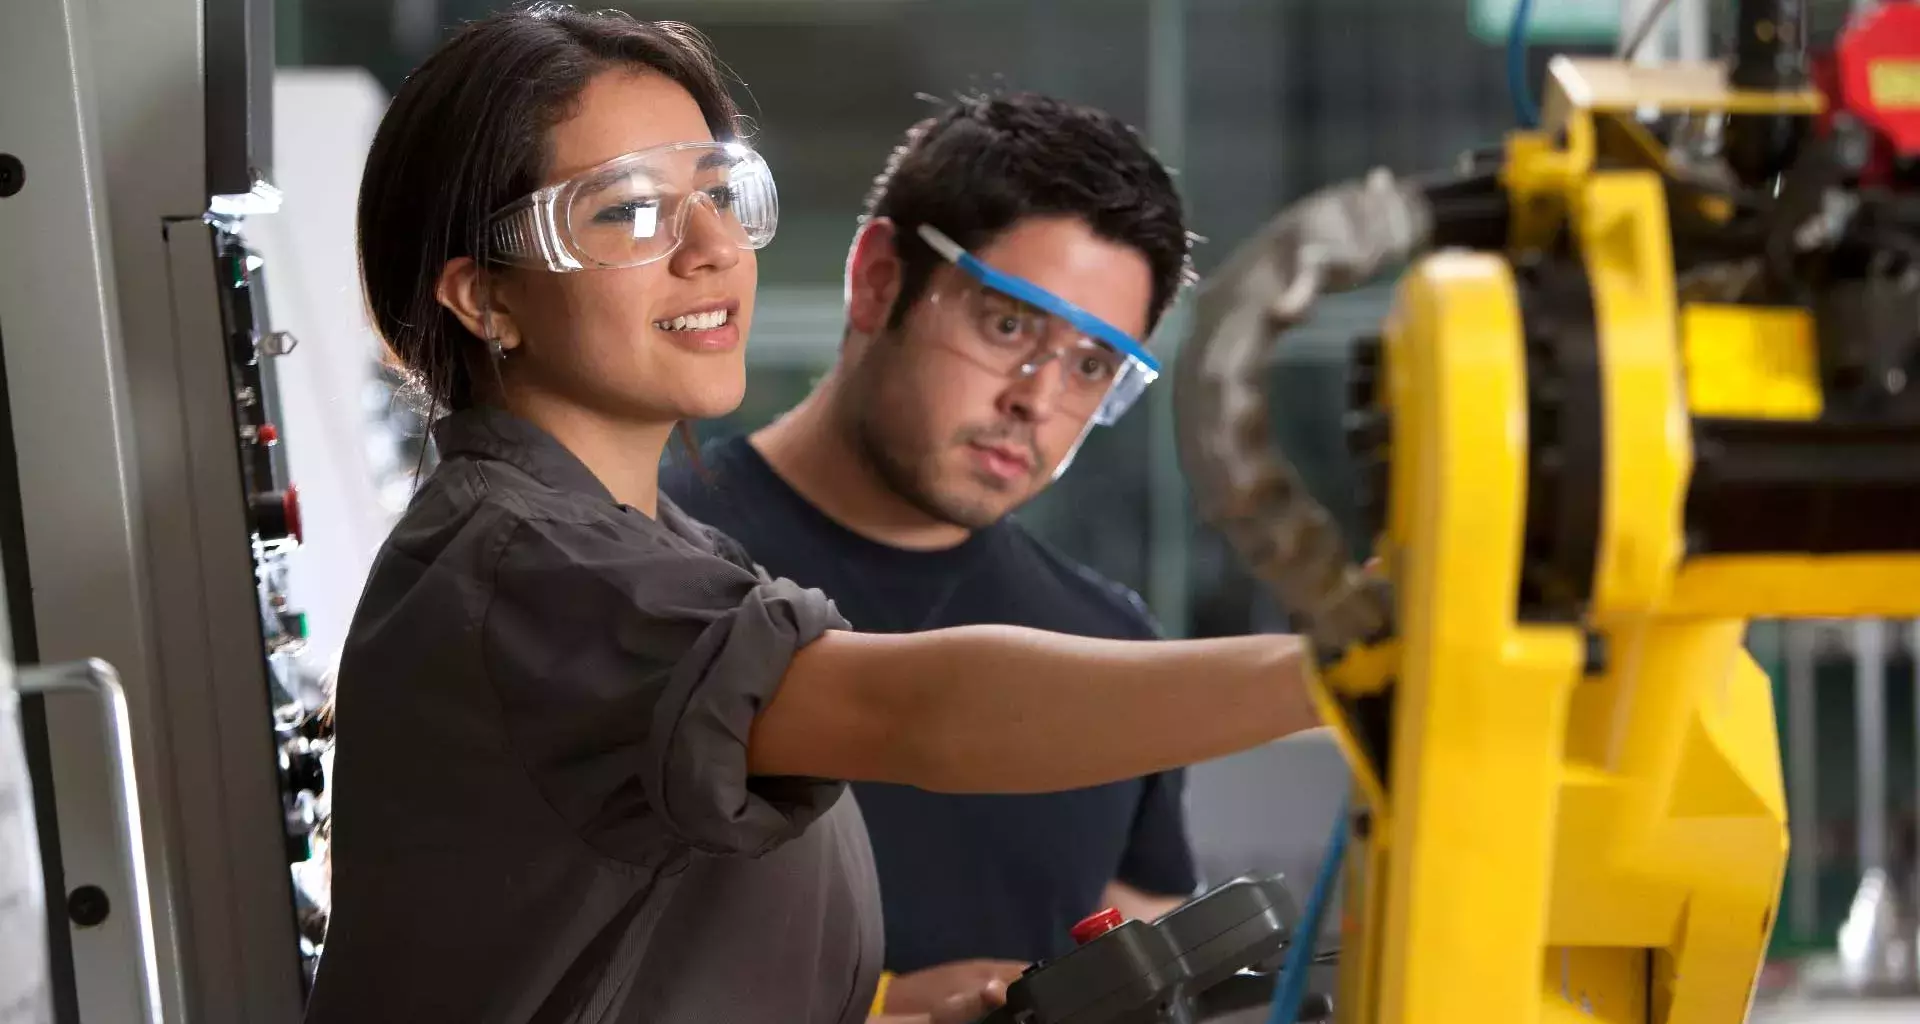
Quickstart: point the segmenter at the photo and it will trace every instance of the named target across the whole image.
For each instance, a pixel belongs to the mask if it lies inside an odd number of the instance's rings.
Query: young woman
[[[735,114],[706,43],[685,27],[543,6],[496,16],[468,27],[426,62],[397,93],[368,156],[358,213],[365,294],[380,332],[446,415],[434,427],[441,461],[378,556],[345,650],[338,683],[332,920],[309,1021],[845,1023],[868,1015],[881,963],[877,894],[863,826],[844,780],[888,781],[953,792],[1046,791],[1108,782],[1226,754],[1313,725],[1299,642],[1274,636],[1164,643],[1097,641],[991,626],[895,636],[850,633],[826,596],[760,572],[737,546],[658,497],[655,465],[679,422],[727,413],[741,400],[759,248],[772,237],[777,206],[767,166],[736,137]],[[932,1022],[970,1020],[1001,994],[995,988],[933,1015]]]

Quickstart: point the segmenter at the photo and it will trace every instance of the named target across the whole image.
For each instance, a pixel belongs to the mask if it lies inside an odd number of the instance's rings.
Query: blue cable
[[[1300,921],[1293,934],[1276,991],[1268,1024],[1295,1024],[1304,997],[1321,927],[1321,920],[1344,857],[1348,834],[1349,800],[1344,800],[1335,819],[1333,832]]]
[[[1527,33],[1532,7],[1532,0],[1518,0],[1510,25],[1506,51],[1508,87],[1516,119],[1522,128],[1533,128],[1538,124],[1539,116],[1526,78]]]

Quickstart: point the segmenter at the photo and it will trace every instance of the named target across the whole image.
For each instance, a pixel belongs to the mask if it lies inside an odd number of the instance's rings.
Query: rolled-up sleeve
[[[830,780],[752,777],[747,770],[747,742],[754,719],[773,696],[795,652],[825,632],[846,625],[824,594],[760,574],[667,536],[642,540],[599,523],[524,521],[502,542],[481,627],[488,678],[499,700],[509,741],[541,796],[581,838],[612,859],[645,864],[684,846],[719,855],[758,855],[799,834],[840,797],[844,784]]]

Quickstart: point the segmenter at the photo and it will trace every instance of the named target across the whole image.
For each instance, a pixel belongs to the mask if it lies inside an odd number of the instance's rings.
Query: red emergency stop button
[[[1082,920],[1071,929],[1070,934],[1077,945],[1083,945],[1119,927],[1125,920],[1121,912],[1114,908],[1107,908]]]

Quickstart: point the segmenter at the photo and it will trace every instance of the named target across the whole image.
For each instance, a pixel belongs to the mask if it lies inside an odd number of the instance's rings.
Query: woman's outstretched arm
[[[755,721],[749,742],[749,770],[762,776],[800,776],[903,783],[934,791],[992,793],[1055,791],[1115,781],[1218,757],[1319,725],[1306,689],[1310,672],[1305,644],[1296,636],[1268,635],[1186,641],[1125,641],[1085,638],[1011,626],[968,626],[911,634],[827,633],[798,652],[773,698]]]

